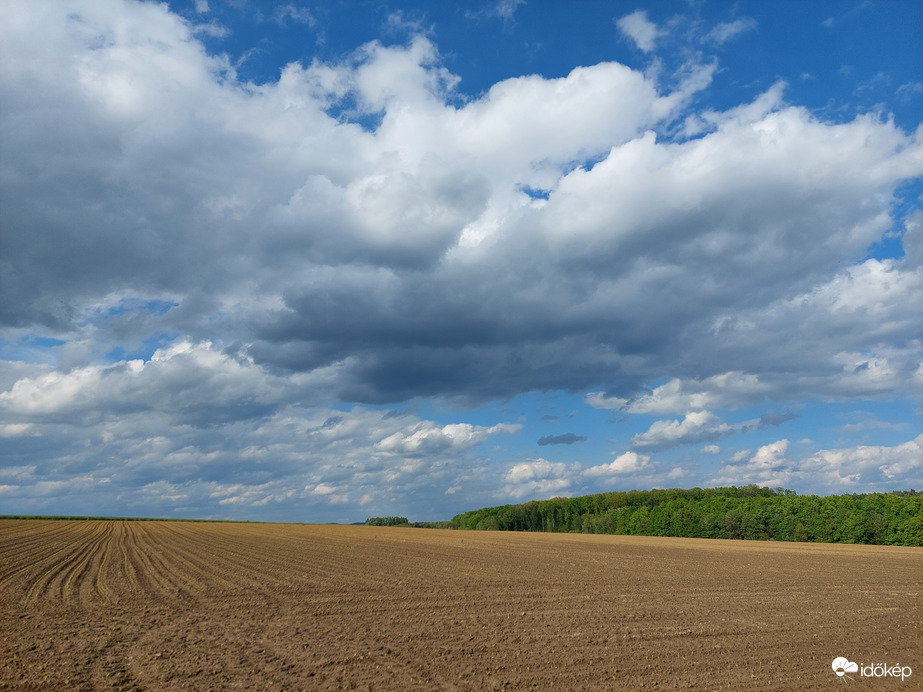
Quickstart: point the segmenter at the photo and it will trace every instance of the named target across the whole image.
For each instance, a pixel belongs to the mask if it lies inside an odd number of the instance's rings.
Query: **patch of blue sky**
[[[880,241],[870,246],[865,258],[865,260],[874,259],[878,260],[893,259],[902,259],[904,256],[904,250],[901,235],[895,233],[884,236]]]
[[[832,449],[859,446],[890,446],[900,444],[923,432],[919,423],[921,412],[918,405],[904,399],[855,401],[837,401],[808,398],[800,400],[789,409],[774,403],[771,407],[771,413],[782,415],[789,412],[796,415],[776,425],[768,424],[758,425],[729,437],[717,444],[726,449],[753,449],[780,439],[787,439],[794,443],[801,440],[809,440],[811,449]],[[749,419],[758,420],[768,412],[764,409],[752,408],[726,415],[727,423],[734,425]],[[771,424],[773,417],[765,415]]]
[[[385,111],[369,111],[363,108],[361,104],[356,101],[354,94],[348,93],[327,108],[327,114],[339,122],[359,125],[366,132],[373,133],[381,126]]]
[[[527,186],[520,186],[519,189],[533,200],[548,200],[551,192],[549,189],[540,189]]]
[[[632,436],[647,429],[650,422],[645,416],[627,416],[620,412],[594,408],[586,404],[583,394],[570,394],[563,392],[532,392],[501,401],[490,402],[473,409],[458,410],[450,406],[433,406],[431,402],[420,402],[416,415],[444,424],[459,422],[488,427],[503,423],[513,424],[521,426],[517,431],[490,437],[481,445],[485,448],[498,447],[497,456],[507,461],[518,461],[540,457],[553,461],[582,461],[595,464],[609,455],[626,451]],[[571,444],[539,445],[538,440],[547,436],[561,436],[569,433],[585,439]],[[613,419],[622,423],[613,425]]]
[[[639,70],[655,69],[664,88],[675,88],[691,64],[719,61],[708,91],[708,107],[725,110],[752,99],[780,80],[786,83],[786,100],[809,108],[824,120],[849,121],[861,113],[883,109],[907,130],[918,125],[923,92],[912,85],[920,83],[919,65],[923,63],[923,44],[914,33],[923,21],[923,3],[894,0],[900,11],[876,12],[871,2],[781,0],[777,2],[747,4],[659,2],[647,3],[646,16],[660,28],[655,51],[644,53],[617,30],[614,19],[638,8],[630,4],[590,1],[580,3],[579,11],[567,3],[522,3],[511,16],[503,16],[486,3],[476,10],[464,5],[403,2],[399,10],[388,4],[369,2],[339,3],[336,7],[290,4],[291,12],[258,4],[210,3],[208,15],[198,15],[192,1],[169,3],[193,24],[210,21],[228,29],[198,35],[211,52],[227,54],[240,79],[258,84],[276,81],[284,65],[295,62],[308,66],[314,59],[331,64],[355,59],[357,48],[373,40],[388,45],[405,43],[411,35],[427,35],[438,48],[440,62],[461,80],[454,91],[457,99],[479,98],[498,81],[537,73],[546,78],[563,77],[574,68],[613,60]],[[357,122],[370,131],[376,127],[375,117],[364,114]]]
[[[168,345],[181,335],[177,332],[163,332],[148,337],[139,345],[134,346],[118,345],[112,348],[104,357],[105,363],[114,363],[123,361],[136,360],[149,361],[156,351]]]
[[[922,99],[909,98],[913,91],[905,89],[906,99],[895,99],[896,92],[903,85],[918,81],[923,57],[923,44],[916,33],[923,19],[923,4],[900,0],[890,3],[892,11],[877,11],[873,2],[847,2],[824,0],[807,3],[791,0],[767,3],[749,3],[741,9],[754,19],[758,40],[747,40],[747,33],[720,46],[719,53],[722,64],[733,64],[733,70],[719,70],[709,94],[710,104],[731,106],[745,98],[748,91],[758,93],[771,87],[771,80],[786,82],[786,100],[809,108],[824,120],[849,121],[861,113],[879,110],[882,103],[902,127],[913,130],[918,124]],[[707,3],[702,5],[712,24],[732,7],[724,3]]]
[[[903,259],[905,252],[903,241],[905,227],[910,215],[919,211],[921,202],[923,202],[923,180],[918,178],[907,181],[896,190],[892,213],[893,224],[890,230],[884,234],[880,240],[869,247],[865,260],[872,259],[882,260],[887,259]]]
[[[22,339],[23,344],[31,347],[42,348],[51,348],[60,346],[66,343],[65,341],[54,337],[32,335],[30,334]]]
[[[29,333],[24,335],[17,340],[5,339],[0,339],[0,360],[33,363],[54,363],[57,357],[55,350],[66,343],[66,341],[53,337]]]
[[[808,406],[812,411],[816,408],[818,417],[814,420],[824,425],[818,427],[829,435],[834,446],[872,445],[898,445],[923,433],[923,403],[904,399],[890,399],[861,402],[811,402]]]
[[[171,309],[178,306],[180,304],[173,301],[159,300],[144,300],[132,298],[130,299],[124,299],[117,304],[108,308],[105,312],[105,316],[115,316],[138,312],[143,312],[152,315],[163,315]]]

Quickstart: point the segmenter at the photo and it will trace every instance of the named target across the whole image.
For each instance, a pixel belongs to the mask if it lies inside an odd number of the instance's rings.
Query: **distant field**
[[[918,689],[923,681],[923,550],[915,548],[753,542],[591,535],[453,531],[384,527],[215,523],[0,520],[0,690],[344,689],[375,690],[634,689],[831,690],[851,681],[856,689]],[[861,663],[900,663],[913,669],[910,679],[847,680],[835,677],[830,662],[839,655]]]

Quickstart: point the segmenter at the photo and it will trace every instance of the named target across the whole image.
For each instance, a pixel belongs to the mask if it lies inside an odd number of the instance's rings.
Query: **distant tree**
[[[411,523],[411,526],[417,528],[427,528],[448,529],[457,528],[449,521],[423,521],[421,522],[415,522]]]
[[[478,522],[476,529],[479,530],[491,530],[495,531],[500,529],[500,524],[496,517],[491,516],[485,518]]]
[[[365,524],[371,526],[410,526],[409,522],[406,517],[394,516],[388,517],[373,517],[366,520]]]
[[[902,531],[895,542],[900,545],[923,547],[923,516],[917,515],[908,519],[904,524]],[[918,492],[917,497],[920,497]]]

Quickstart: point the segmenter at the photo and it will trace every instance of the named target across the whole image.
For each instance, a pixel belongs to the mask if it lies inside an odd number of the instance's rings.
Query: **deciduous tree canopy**
[[[457,515],[451,521],[452,527],[464,529],[569,532],[764,540],[803,541],[892,545],[923,546],[923,494],[913,490],[882,493],[826,496],[798,495],[792,490],[749,486],[738,487],[678,489],[603,493],[570,498],[560,498],[480,509]]]

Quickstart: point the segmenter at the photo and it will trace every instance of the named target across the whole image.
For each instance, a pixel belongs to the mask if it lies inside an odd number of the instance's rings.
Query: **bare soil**
[[[923,550],[914,548],[777,543],[610,536],[453,531],[383,527],[216,523],[4,520],[0,524],[0,690],[548,690],[719,689],[756,690],[919,689],[923,680]],[[830,663],[840,655],[858,663],[912,666],[911,678],[837,678]]]

